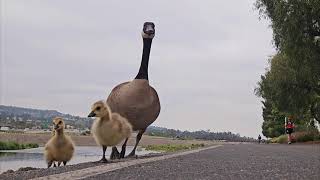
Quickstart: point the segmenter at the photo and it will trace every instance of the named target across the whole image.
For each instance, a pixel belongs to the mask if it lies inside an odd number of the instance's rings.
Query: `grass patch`
[[[270,140],[272,144],[273,143],[287,143],[288,141],[287,135],[281,135],[281,136],[273,138]]]
[[[319,132],[313,131],[306,131],[302,132],[296,132],[292,134],[293,140],[291,141],[296,142],[301,142],[316,141],[320,140],[320,136]],[[281,136],[273,138],[269,141],[272,143],[287,143],[288,141],[287,135],[281,135]]]
[[[173,144],[157,145],[153,145],[143,146],[146,150],[153,151],[170,152],[172,152],[184,150],[195,149],[200,147],[204,147],[205,146],[202,142],[201,144],[191,144],[187,145],[177,144]]]
[[[15,150],[24,149],[35,148],[39,147],[39,145],[34,143],[22,144],[21,144],[14,142],[8,141],[10,142],[4,142],[0,141],[0,150]]]

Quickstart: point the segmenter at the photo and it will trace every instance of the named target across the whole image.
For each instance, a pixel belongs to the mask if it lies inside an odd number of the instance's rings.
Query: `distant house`
[[[6,126],[2,126],[1,128],[0,126],[0,131],[9,131],[10,129],[10,128]]]
[[[66,125],[66,129],[74,129],[74,126],[70,125]]]

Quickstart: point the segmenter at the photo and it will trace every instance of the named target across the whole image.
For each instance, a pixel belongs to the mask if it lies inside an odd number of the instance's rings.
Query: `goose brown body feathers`
[[[130,82],[123,83],[115,87],[110,94],[107,100],[107,102],[113,112],[116,112],[123,116],[127,118],[130,123],[135,131],[145,129],[156,120],[160,112],[160,103],[158,95],[154,88],[150,86],[148,80],[142,79],[135,79]]]

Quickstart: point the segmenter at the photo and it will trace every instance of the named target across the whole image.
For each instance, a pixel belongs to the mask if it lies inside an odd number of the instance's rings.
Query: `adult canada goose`
[[[148,126],[154,122],[157,118],[160,112],[160,104],[158,95],[155,89],[149,84],[148,73],[148,68],[150,52],[152,41],[155,35],[155,27],[154,23],[150,22],[145,22],[143,26],[142,36],[143,40],[143,51],[141,63],[139,71],[134,80],[117,85],[111,92],[108,97],[107,102],[113,112],[116,112],[127,118],[132,125],[134,131],[138,131],[135,145],[132,151],[128,156],[134,156],[138,144],[143,134]],[[126,139],[122,147],[121,156],[119,157],[123,158],[125,153],[126,145],[128,139]],[[120,154],[114,146],[111,156],[112,159]]]
[[[90,117],[96,117],[96,118],[92,125],[91,131],[95,140],[97,144],[101,145],[103,149],[103,154],[102,158],[99,162],[107,162],[107,159],[105,157],[105,152],[107,148],[107,146],[114,146],[118,144],[123,140],[130,137],[132,132],[132,128],[130,123],[128,122],[126,118],[122,117],[120,114],[116,113],[112,113],[106,102],[102,101],[97,101],[99,102],[94,103],[91,109],[92,109],[91,113],[87,116]]]
[[[55,168],[55,162],[58,162],[58,167],[63,162],[64,166],[72,157],[74,152],[74,144],[70,137],[64,134],[64,130],[65,124],[62,118],[58,117],[57,117],[53,119],[54,131],[54,133],[50,140],[49,140],[45,146],[45,150],[44,155],[49,169],[53,163]]]

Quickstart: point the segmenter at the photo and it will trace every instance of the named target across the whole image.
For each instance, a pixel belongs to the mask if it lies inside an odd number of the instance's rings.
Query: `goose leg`
[[[110,159],[114,160],[115,159],[119,159],[120,158],[120,154],[118,150],[117,151],[117,147],[113,146],[115,147],[112,147],[112,153],[111,151]]]
[[[106,158],[105,157],[105,152],[107,148],[107,146],[102,146],[103,150],[103,154],[102,159],[97,162],[106,163],[108,162]]]
[[[61,164],[61,163],[59,160],[58,164],[58,168]]]
[[[140,141],[142,136],[146,129],[142,129],[144,130],[140,130],[136,138],[136,142],[134,148],[128,156],[128,157],[132,157],[135,156],[135,152],[138,145]]]
[[[67,162],[68,161],[63,161],[63,165],[66,166]]]
[[[123,145],[122,144],[122,149],[120,154],[120,158],[124,158],[126,149],[126,143],[127,145],[128,138],[126,138],[126,139]]]
[[[49,161],[47,164],[48,166],[46,167],[50,168],[52,165],[53,161]]]

